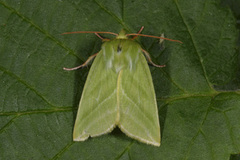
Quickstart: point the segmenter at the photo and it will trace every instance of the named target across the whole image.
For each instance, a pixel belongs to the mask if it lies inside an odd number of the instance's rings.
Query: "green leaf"
[[[220,4],[220,0],[201,1],[197,0],[165,0],[153,1],[133,0],[129,1],[117,0],[44,1],[10,0],[0,0],[0,128],[0,159],[124,159],[194,159],[225,160],[240,152],[240,95],[238,90],[240,88],[237,45],[238,31],[236,27],[236,20],[229,8]],[[117,129],[110,134],[90,139],[83,142],[73,142],[72,138],[73,128],[79,101],[89,68],[68,72],[61,68],[66,67],[74,67],[82,63],[91,55],[100,50],[101,40],[93,34],[60,35],[62,33],[72,31],[109,31],[117,33],[123,28],[132,33],[138,31],[141,26],[145,26],[143,33],[159,36],[163,33],[165,37],[180,40],[183,44],[165,41],[160,45],[158,40],[142,37],[138,39],[143,48],[150,53],[154,62],[160,65],[166,64],[166,68],[155,68],[150,66],[158,102],[162,141],[161,146],[156,147],[140,143],[128,137]]]

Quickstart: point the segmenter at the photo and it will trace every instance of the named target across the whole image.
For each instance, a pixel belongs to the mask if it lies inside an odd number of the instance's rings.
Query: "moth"
[[[82,94],[74,127],[73,136],[73,141],[84,141],[90,137],[94,137],[109,133],[116,127],[119,127],[121,131],[130,137],[144,143],[156,146],[160,146],[160,128],[157,105],[155,92],[151,75],[148,64],[148,62],[156,67],[164,67],[164,65],[158,65],[152,62],[149,53],[142,48],[139,43],[134,40],[137,36],[142,36],[168,40],[182,43],[183,42],[162,37],[140,34],[143,29],[143,26],[138,33],[126,34],[125,30],[121,30],[119,34],[109,32],[87,31],[68,32],[62,34],[85,33],[94,33],[104,41],[99,52],[89,57],[86,62],[79,66],[72,68],[63,68],[66,70],[74,70],[86,66],[89,62],[95,58],[89,72]],[[104,39],[98,34],[114,34],[116,37],[112,39]]]

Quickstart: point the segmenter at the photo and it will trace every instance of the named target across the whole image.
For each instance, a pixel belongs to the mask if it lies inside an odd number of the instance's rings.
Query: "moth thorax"
[[[139,58],[139,54],[141,54],[141,49],[137,47],[135,46],[137,45],[126,44],[127,40],[123,40],[119,41],[118,39],[117,43],[112,44],[114,45],[107,45],[103,46],[103,53],[106,64],[107,69],[113,69],[114,72],[118,73],[120,70],[125,69],[129,69],[130,71],[134,71],[136,67]]]

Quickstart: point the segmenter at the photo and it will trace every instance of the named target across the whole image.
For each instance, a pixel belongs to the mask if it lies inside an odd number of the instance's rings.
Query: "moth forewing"
[[[158,112],[155,93],[152,80],[151,74],[146,60],[142,53],[139,54],[139,59],[136,65],[136,69],[132,71],[128,69],[122,71],[122,74],[120,82],[120,117],[119,126],[122,131],[130,137],[131,137],[145,143],[150,144],[157,146],[160,146],[160,128],[158,116]]]
[[[73,133],[73,137],[74,141],[84,141],[90,136],[92,137],[101,135],[112,131],[115,126],[116,114],[117,114],[116,93],[116,83],[117,75],[110,70],[106,70],[106,64],[104,60],[103,52],[100,51],[93,63],[91,67],[84,87],[79,106],[76,119]]]

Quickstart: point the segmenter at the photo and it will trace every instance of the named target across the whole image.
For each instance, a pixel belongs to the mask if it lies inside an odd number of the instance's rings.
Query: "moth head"
[[[126,35],[126,31],[123,29],[122,29],[116,38],[117,39],[128,39],[128,37]]]

